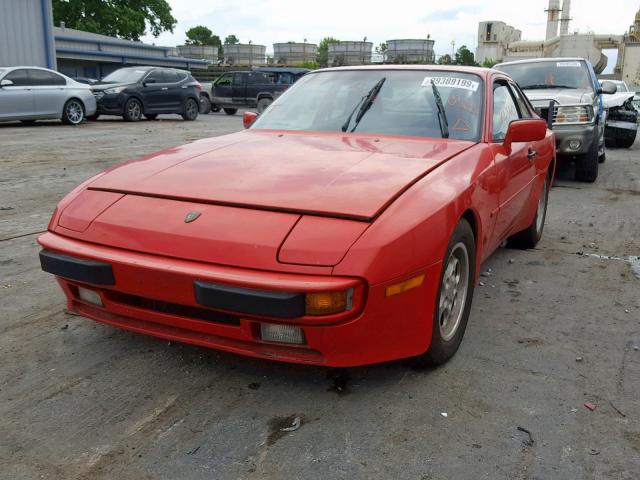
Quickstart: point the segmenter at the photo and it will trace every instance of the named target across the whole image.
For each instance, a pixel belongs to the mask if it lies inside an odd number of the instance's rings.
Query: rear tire
[[[273,101],[272,99],[268,98],[261,98],[257,103],[257,113],[262,114],[268,107]]]
[[[136,122],[141,120],[143,113],[143,108],[141,103],[138,99],[134,98],[129,98],[125,104],[123,115],[124,120],[130,122]]]
[[[79,125],[84,119],[85,110],[83,104],[80,100],[72,98],[66,102],[63,108],[62,119],[61,117],[62,122],[68,125]]]
[[[549,176],[547,176],[544,182],[538,203],[536,214],[530,226],[526,229],[510,237],[508,241],[509,246],[522,249],[530,249],[535,247],[542,237],[546,216],[548,202],[549,186],[550,188]]]
[[[237,113],[238,109],[232,108],[224,108],[224,110],[225,114],[230,115],[234,115]]]
[[[193,98],[189,98],[184,102],[181,117],[186,121],[193,121],[197,119],[199,112],[199,105],[197,101]]]
[[[598,138],[594,138],[591,146],[589,152],[576,159],[575,166],[575,179],[583,182],[594,183],[598,176],[599,154]]]
[[[205,96],[200,96],[200,103],[199,110],[200,114],[202,114],[206,115],[210,113],[212,109],[211,103],[209,99]]]
[[[455,354],[459,347],[465,332],[471,307],[475,281],[476,251],[475,237],[472,229],[467,220],[461,219],[453,233],[448,245],[443,261],[440,276],[440,284],[436,298],[432,322],[432,337],[431,344],[426,353],[416,358],[418,366],[435,366],[443,364]]]

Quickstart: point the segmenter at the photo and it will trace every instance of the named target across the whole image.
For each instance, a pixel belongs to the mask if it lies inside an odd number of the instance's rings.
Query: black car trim
[[[111,265],[106,263],[74,257],[45,250],[42,250],[39,255],[42,270],[49,273],[72,280],[99,285],[115,285],[115,281]]]
[[[201,305],[212,308],[254,315],[282,318],[292,318],[304,316],[305,312],[305,295],[301,293],[269,291],[258,290],[218,284],[201,281],[194,281],[194,290],[196,301]]]

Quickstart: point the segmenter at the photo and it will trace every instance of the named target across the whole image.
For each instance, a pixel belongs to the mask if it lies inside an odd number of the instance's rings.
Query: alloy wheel
[[[453,248],[445,266],[440,292],[438,320],[441,338],[445,341],[449,341],[454,337],[462,319],[467,298],[470,271],[469,258],[469,254],[466,246],[463,242],[459,242]]]

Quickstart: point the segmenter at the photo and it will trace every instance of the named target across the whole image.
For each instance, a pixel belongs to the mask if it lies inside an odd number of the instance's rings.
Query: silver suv
[[[497,64],[494,68],[510,75],[519,85],[542,118],[549,119],[556,136],[557,153],[575,161],[576,166],[575,175],[577,180],[589,182],[595,181],[598,175],[598,164],[604,162],[606,157],[604,136],[605,116],[601,94],[615,93],[616,86],[605,81],[601,86],[590,63],[582,58],[542,58]]]

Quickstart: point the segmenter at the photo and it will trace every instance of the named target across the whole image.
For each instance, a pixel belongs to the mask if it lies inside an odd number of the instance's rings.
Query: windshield
[[[519,85],[523,89],[563,88],[586,89],[592,89],[592,84],[587,66],[583,61],[544,61],[542,62],[536,62],[516,64],[505,64],[496,66],[495,68],[510,75]]]
[[[120,69],[113,72],[102,79],[102,82],[109,83],[134,83],[140,81],[144,75],[148,72],[147,70],[131,69],[128,68],[124,69]]]
[[[329,131],[341,132],[350,115],[354,113],[347,131],[381,134],[441,138],[443,134],[439,119],[438,108],[434,95],[432,80],[440,94],[448,122],[449,138],[478,141],[480,135],[483,93],[482,80],[477,75],[447,71],[393,70],[377,69],[373,70],[350,70],[318,72],[306,75],[277,100],[257,119],[252,128],[263,129]],[[369,98],[368,105],[356,123],[360,107],[374,87],[379,84],[377,93]]]
[[[0,68],[0,76],[2,76],[7,69],[5,68]]]

